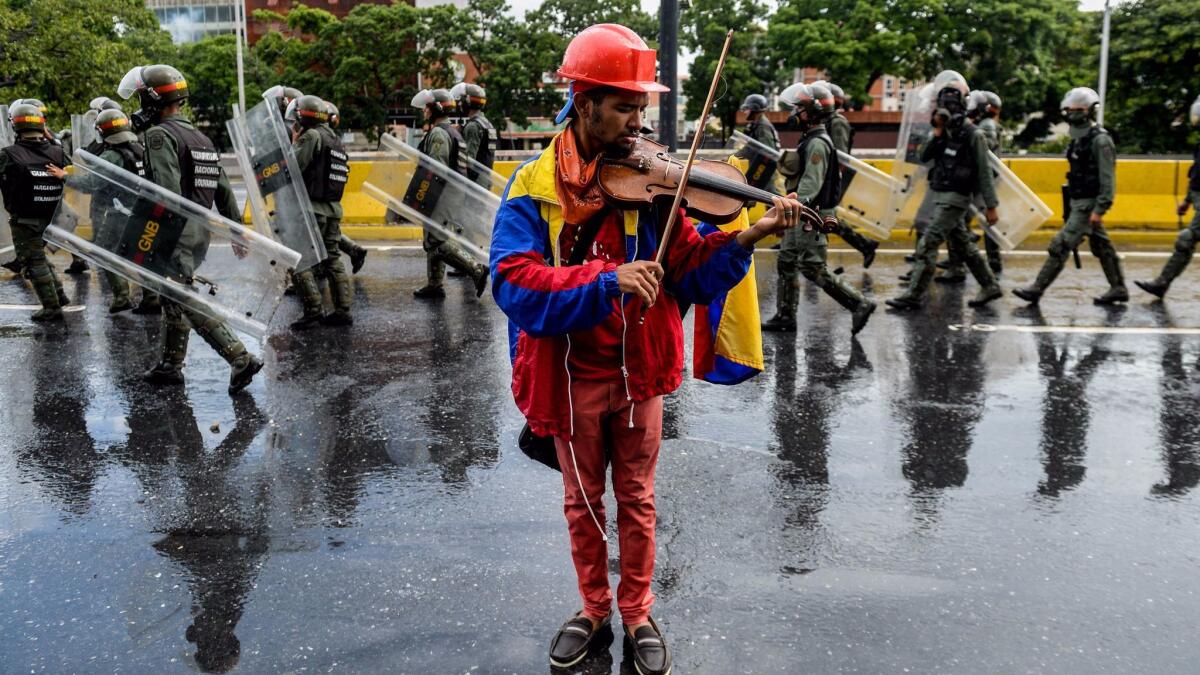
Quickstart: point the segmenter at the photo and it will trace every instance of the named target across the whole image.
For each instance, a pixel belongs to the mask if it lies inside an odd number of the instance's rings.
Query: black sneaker
[[[250,384],[254,377],[264,366],[263,362],[251,354],[247,353],[233,365],[228,390],[229,395],[235,395],[244,389]]]
[[[305,314],[290,324],[290,328],[295,331],[301,331],[310,329],[322,324],[325,317],[324,313],[316,313],[312,314]]]
[[[967,303],[969,306],[975,308],[982,307],[993,301],[1002,297],[1003,292],[997,284],[993,286],[981,289],[975,297]]]
[[[368,252],[366,248],[358,247],[349,252],[349,257],[351,264],[352,273],[357,274],[364,264]]]
[[[852,335],[857,335],[866,325],[877,306],[875,302],[864,300],[852,314]]]
[[[1093,298],[1093,304],[1104,306],[1127,302],[1129,299],[1128,289],[1123,286],[1109,288],[1107,292],[1100,296]]]
[[[581,612],[564,623],[554,637],[549,650],[549,658],[551,666],[559,668],[570,668],[584,659],[597,636],[606,632],[611,635],[611,614],[605,617],[599,626],[594,629],[591,619],[585,617]]]
[[[1017,288],[1012,291],[1014,296],[1032,305],[1037,305],[1039,302],[1042,295],[1042,291],[1032,288]]]
[[[445,292],[443,288],[439,286],[429,286],[427,285],[413,292],[414,297],[421,299],[443,299],[445,296]]]
[[[919,309],[921,305],[920,301],[903,295],[896,298],[886,300],[885,303],[890,307],[897,310],[904,311]]]
[[[1149,281],[1143,281],[1137,280],[1134,282],[1140,289],[1161,299],[1164,297],[1168,289],[1168,284],[1162,283],[1156,279]]]
[[[86,261],[80,258],[73,258],[71,264],[66,268],[65,273],[75,275],[82,274],[87,271],[89,267]]]
[[[332,327],[344,327],[353,325],[353,318],[348,312],[336,311],[324,316],[321,320],[321,325]]]
[[[632,652],[635,669],[639,675],[669,675],[672,667],[671,655],[661,631],[654,619],[649,617],[649,624],[640,627],[632,635],[625,631],[625,648]]]

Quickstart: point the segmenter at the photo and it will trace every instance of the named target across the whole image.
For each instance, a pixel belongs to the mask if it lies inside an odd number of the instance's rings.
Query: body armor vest
[[[178,159],[181,175],[182,196],[207,209],[211,208],[214,202],[221,172],[218,153],[210,140],[197,130],[183,125],[174,120],[165,120],[159,125],[167,130],[178,143]]]
[[[63,181],[53,176],[46,168],[47,163],[65,168],[67,162],[62,146],[43,140],[28,140],[22,139],[2,150],[10,157],[3,195],[5,208],[13,218],[48,220],[52,218],[62,198],[63,192]]]
[[[825,128],[821,126],[814,131],[809,132],[802,140],[798,147],[797,152],[800,158],[800,167],[797,182],[803,177],[811,165],[808,159],[808,150],[811,143],[822,142],[828,147],[828,158],[825,175],[819,192],[813,200],[813,206],[818,209],[834,209],[841,200],[841,168],[837,156],[837,152]]]
[[[1189,169],[1188,175],[1189,179],[1189,191],[1200,191],[1200,143],[1198,143],[1194,151],[1193,159],[1193,163]]]
[[[978,168],[975,155],[971,147],[970,140],[977,132],[975,125],[965,121],[957,132],[948,134],[944,142],[943,150],[934,160],[929,179],[931,189],[941,192],[953,192],[968,196],[976,190],[978,182]]]
[[[315,127],[320,139],[320,148],[316,154],[302,173],[306,188],[312,201],[335,203],[341,201],[349,176],[349,160],[342,141],[327,127],[322,125]]]
[[[447,121],[443,121],[435,126],[444,130],[449,134],[451,141],[451,145],[447,164],[456,172],[462,173],[459,157],[461,147],[463,143],[463,139],[460,133]],[[432,133],[427,133],[422,139],[419,150],[428,156],[431,142]]]
[[[1087,199],[1098,197],[1100,190],[1099,166],[1091,145],[1099,134],[1107,134],[1107,131],[1098,126],[1093,125],[1085,137],[1071,140],[1066,153],[1070,168],[1067,174],[1069,196],[1072,198]]]
[[[466,120],[463,126],[474,124],[482,128],[485,142],[480,143],[473,159],[490,169],[494,166],[495,146],[495,130],[492,124],[483,115],[479,114]],[[468,167],[467,176],[473,181],[478,178],[476,171]]]

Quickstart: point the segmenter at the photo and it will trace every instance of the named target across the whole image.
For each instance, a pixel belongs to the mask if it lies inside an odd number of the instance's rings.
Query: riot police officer
[[[449,117],[456,107],[456,101],[446,89],[421,90],[412,100],[412,107],[423,108],[429,129],[418,148],[422,153],[460,173],[464,173],[461,168],[459,157],[464,139],[449,122]],[[425,227],[423,237],[423,247],[427,254],[427,285],[413,292],[415,297],[425,299],[444,299],[443,279],[446,263],[471,276],[474,282],[477,296],[481,296],[486,286],[489,274],[487,266],[476,262],[440,233]]]
[[[1069,164],[1066,189],[1069,209],[1064,227],[1055,235],[1048,248],[1049,256],[1031,287],[1015,290],[1014,295],[1032,304],[1037,304],[1041,296],[1063,269],[1070,254],[1087,238],[1092,252],[1099,261],[1109,285],[1108,291],[1094,300],[1094,304],[1105,305],[1128,301],[1128,293],[1118,255],[1103,225],[1103,217],[1112,206],[1115,192],[1115,145],[1109,133],[1095,122],[1099,101],[1099,95],[1091,88],[1081,87],[1070,90],[1065,96],[1061,105],[1063,115],[1069,124],[1070,142],[1066,154]]]
[[[766,97],[760,94],[749,94],[739,108],[747,114],[746,135],[771,150],[779,150],[781,144],[776,130],[766,113],[768,105]],[[767,189],[773,182],[777,167],[771,159],[747,145],[736,154],[737,157],[748,161],[746,176],[749,184],[760,189]]]
[[[148,179],[167,190],[180,195],[206,209],[216,206],[222,216],[238,222],[241,214],[228,180],[219,163],[219,156],[212,142],[197,130],[181,111],[190,94],[187,83],[180,71],[169,65],[151,65],[132,69],[122,80],[117,93],[127,100],[137,93],[141,106],[130,118],[136,129],[142,129],[145,148],[144,164]],[[231,375],[228,390],[231,396],[243,390],[263,367],[263,362],[249,352],[228,326],[185,305],[162,300],[162,360],[144,375],[143,380],[156,385],[181,385],[184,381],[182,370],[192,329],[231,365]],[[207,251],[209,235],[199,223],[188,220],[180,237],[176,262],[186,283],[191,283],[195,267],[202,263]]]
[[[368,251],[344,233],[339,237],[338,249],[349,258],[351,265],[351,272],[355,274],[359,271],[365,262]],[[326,101],[329,117],[327,124],[334,131],[340,127],[340,111],[332,102]]]
[[[929,178],[930,197],[934,204],[932,219],[918,241],[914,265],[906,292],[896,298],[886,300],[889,306],[902,310],[914,309],[920,306],[935,272],[937,251],[944,241],[954,255],[963,260],[981,287],[978,295],[967,304],[978,308],[1003,296],[991,270],[977,248],[964,220],[974,194],[979,194],[986,208],[985,217],[991,225],[997,221],[997,200],[993,174],[989,162],[987,145],[982,133],[966,116],[966,101],[969,90],[965,79],[955,71],[944,71],[935,80],[933,88],[936,98],[936,107],[931,117],[933,132],[921,147],[921,162],[933,162]]]
[[[323,310],[321,294],[313,268],[295,275],[296,288],[304,305],[304,315],[291,325],[295,329],[304,329],[319,323],[332,326],[350,326],[353,322],[350,313],[353,298],[349,278],[340,259],[339,247],[341,218],[344,214],[340,203],[349,175],[349,160],[341,141],[328,125],[329,116],[327,104],[315,95],[304,95],[295,102],[299,123],[303,130],[294,143],[296,155],[328,256],[319,266],[321,275],[328,280],[335,311],[326,316]]]
[[[850,154],[853,146],[854,130],[843,112],[845,104],[845,93],[838,85],[826,82],[820,82],[830,89],[834,96],[835,107],[833,115],[828,118],[826,127],[835,148],[840,153]],[[852,228],[839,220],[835,233],[863,256],[863,268],[870,268],[875,258],[879,243],[859,233]]]
[[[7,212],[17,261],[29,279],[42,307],[31,316],[37,322],[57,321],[62,319],[61,307],[67,304],[67,300],[46,257],[43,235],[63,197],[63,180],[51,171],[51,167],[62,169],[70,163],[60,145],[52,143],[46,136],[45,117],[38,105],[17,101],[9,110],[10,122],[17,136],[16,142],[0,151],[0,189]]]
[[[823,216],[831,218],[841,198],[841,171],[834,146],[825,126],[834,109],[833,94],[827,87],[819,83],[808,85],[797,83],[787,88],[780,96],[781,102],[793,108],[791,121],[803,131],[796,151],[785,153],[779,169],[786,181],[786,192],[795,192],[797,199],[819,210]],[[793,331],[797,328],[795,316],[798,302],[797,271],[816,284],[828,295],[852,313],[852,336],[864,328],[876,306],[841,278],[830,272],[827,266],[827,239],[824,233],[816,229],[805,231],[799,227],[785,231],[777,262],[777,313],[761,326],[767,331]]]
[[[1200,142],[1194,149],[1193,162],[1188,172],[1188,191],[1182,202],[1178,205],[1177,212],[1181,217],[1186,214],[1189,206],[1194,209],[1194,215],[1188,227],[1180,232],[1175,241],[1172,255],[1156,278],[1149,281],[1135,281],[1136,285],[1143,290],[1160,298],[1164,297],[1174,279],[1180,275],[1191,261],[1197,242],[1200,242]],[[1189,117],[1193,126],[1200,127],[1200,96],[1191,105]]]
[[[97,117],[95,125],[100,139],[99,158],[145,179],[144,148],[133,131],[131,123],[127,115],[118,107],[103,109]],[[104,249],[113,250],[124,220],[124,215],[111,209],[112,199],[105,196],[106,181],[98,176],[84,177],[71,176],[65,178],[68,184],[92,195],[90,202],[90,213],[93,230],[93,240]],[[111,314],[133,309],[129,283],[125,278],[105,269],[104,274],[113,295],[109,308]]]
[[[998,119],[1002,106],[1002,98],[992,91],[978,90],[971,93],[968,102],[968,117],[972,119],[984,135],[989,150],[998,157],[1002,150],[1002,135]],[[998,275],[1002,272],[1003,266],[999,244],[991,237],[985,235],[984,241],[987,260],[993,272]],[[983,205],[977,198],[975,206],[979,207]]]
[[[494,166],[496,131],[494,127],[484,114],[483,109],[486,104],[486,91],[476,84],[458,83],[450,92],[455,99],[460,113],[467,115],[461,125],[461,134],[464,140],[465,156],[478,162],[489,169]],[[469,165],[465,167],[466,176],[486,189],[491,189],[491,175],[477,171]]]
[[[289,106],[303,95],[301,91],[295,88],[282,85],[274,85],[263,93],[263,98],[276,104],[281,116],[286,119],[288,112]]]

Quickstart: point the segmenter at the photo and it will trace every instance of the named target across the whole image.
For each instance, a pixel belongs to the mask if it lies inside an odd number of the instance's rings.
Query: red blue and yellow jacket
[[[577,266],[562,266],[569,254],[560,241],[564,223],[555,187],[556,158],[553,140],[547,149],[519,167],[510,180],[495,219],[489,256],[494,300],[510,319],[510,353],[513,364],[513,393],[517,405],[536,435],[568,437],[571,429],[567,397],[568,375],[565,365],[569,334],[590,330],[626,303],[629,318],[640,312],[640,300],[619,292],[615,264],[593,259]],[[667,250],[665,290],[640,323],[629,319],[624,340],[626,387],[635,403],[672,392],[681,384],[684,352],[680,304],[708,305],[697,317],[696,358],[697,376],[724,383],[737,383],[762,370],[761,338],[758,333],[758,310],[751,265],[753,251],[735,242],[737,221],[725,230],[702,224],[700,232],[685,218],[681,218]],[[626,240],[626,261],[654,260],[660,225],[652,211],[622,211]],[[742,300],[734,312],[730,304],[735,295]],[[724,347],[725,354],[700,354]],[[721,336],[731,328],[744,335]]]

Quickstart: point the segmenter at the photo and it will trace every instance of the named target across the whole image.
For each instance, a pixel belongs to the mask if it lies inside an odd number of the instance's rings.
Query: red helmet
[[[616,24],[597,24],[584,30],[571,40],[564,54],[563,62],[557,72],[559,76],[571,81],[567,104],[557,118],[557,122],[564,120],[572,107],[574,93],[603,86],[644,93],[670,91],[669,87],[656,82],[656,52],[648,47],[642,38],[629,28]]]
[[[616,24],[599,24],[587,28],[571,40],[565,52],[562,65],[557,71],[561,77],[576,82],[642,92],[667,92],[670,88],[656,82],[656,54],[632,29]]]

